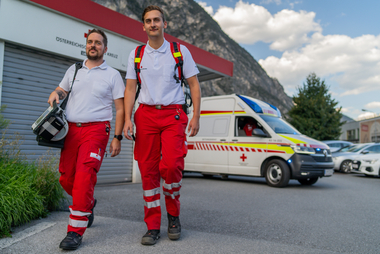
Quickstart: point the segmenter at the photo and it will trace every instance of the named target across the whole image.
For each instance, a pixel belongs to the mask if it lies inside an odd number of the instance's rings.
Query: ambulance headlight
[[[294,145],[293,147],[292,145],[292,149],[293,149],[295,153],[304,154],[315,154],[315,150],[312,148],[308,147],[298,146]]]

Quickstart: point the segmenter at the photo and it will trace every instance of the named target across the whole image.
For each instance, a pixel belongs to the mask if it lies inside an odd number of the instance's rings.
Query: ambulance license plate
[[[329,176],[333,175],[334,170],[332,169],[326,169],[324,174],[325,176]]]

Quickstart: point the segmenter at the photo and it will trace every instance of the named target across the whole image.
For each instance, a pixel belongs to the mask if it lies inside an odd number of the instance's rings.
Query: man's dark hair
[[[144,24],[144,17],[147,12],[155,10],[159,11],[161,13],[163,21],[165,22],[165,18],[163,10],[159,7],[154,5],[149,5],[151,6],[146,7],[143,12],[142,15],[142,21]]]
[[[89,32],[87,36],[86,41],[87,43],[87,40],[90,35],[90,34],[95,33],[96,33],[100,34],[103,38],[103,42],[105,46],[106,47],[107,47],[108,41],[106,34],[101,30],[99,29],[94,28],[96,29],[93,29]]]

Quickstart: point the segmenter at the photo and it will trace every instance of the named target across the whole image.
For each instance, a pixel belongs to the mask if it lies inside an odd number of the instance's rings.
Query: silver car
[[[348,141],[336,140],[323,140],[325,141],[321,141],[326,144],[330,147],[330,151],[333,152],[335,152],[341,149],[342,148],[347,147],[351,145],[353,145],[353,143]]]
[[[363,144],[357,144],[346,147],[341,149],[336,152],[333,152],[332,154],[334,165],[334,170],[346,173],[347,173],[351,172],[352,160],[360,158],[360,155],[371,153],[372,154],[376,153],[380,153],[380,144],[378,143],[367,143]]]

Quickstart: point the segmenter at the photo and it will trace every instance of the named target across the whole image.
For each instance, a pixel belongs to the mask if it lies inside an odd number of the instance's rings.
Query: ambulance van
[[[280,111],[274,106],[259,100],[243,95],[231,94],[233,95],[209,97],[202,98],[200,122],[200,132],[194,137],[189,137],[187,141],[188,145],[188,153],[185,159],[185,172],[198,172],[207,177],[214,175],[220,175],[224,178],[233,175],[265,177],[267,184],[273,187],[282,187],[287,186],[290,179],[296,179],[303,185],[313,185],[319,178],[332,176],[334,165],[329,147],[323,143],[301,134],[291,125],[282,119]],[[192,117],[191,111],[188,119]]]

